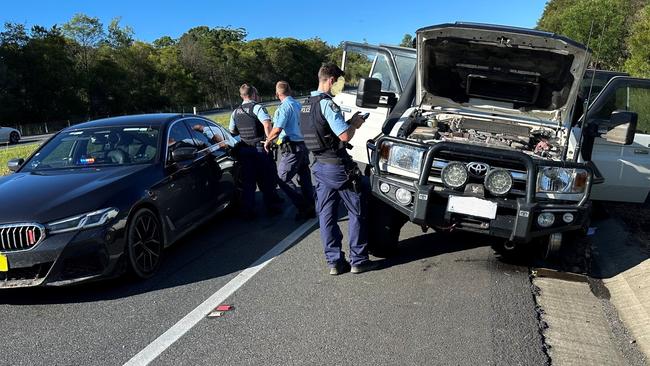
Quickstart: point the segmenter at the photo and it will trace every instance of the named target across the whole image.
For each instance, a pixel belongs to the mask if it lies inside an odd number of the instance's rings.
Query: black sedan
[[[16,159],[9,162],[9,168],[16,172],[0,179],[0,288],[48,285],[57,286],[119,275],[128,270],[141,279],[151,277],[160,266],[163,249],[200,224],[231,205],[237,189],[238,164],[230,152],[237,142],[226,130],[207,119],[193,115],[157,114],[120,117],[98,120],[73,126],[58,133],[25,160]]]

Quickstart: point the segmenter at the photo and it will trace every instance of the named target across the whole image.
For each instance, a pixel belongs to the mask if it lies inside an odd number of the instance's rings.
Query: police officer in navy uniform
[[[230,131],[234,136],[239,135],[241,140],[235,148],[235,152],[241,165],[242,183],[241,213],[244,218],[251,218],[255,217],[254,208],[256,183],[263,195],[264,202],[269,214],[278,214],[281,210],[280,205],[282,201],[276,191],[277,174],[273,160],[263,149],[263,143],[271,129],[271,119],[265,107],[257,103],[259,98],[256,89],[248,84],[243,84],[239,90],[243,103],[232,112],[229,127]]]
[[[321,239],[331,275],[338,275],[347,272],[360,273],[375,269],[378,264],[369,259],[367,247],[367,215],[361,192],[360,171],[348,153],[346,147],[364,121],[357,112],[347,123],[338,105],[333,102],[332,97],[342,91],[344,84],[344,72],[334,64],[324,64],[318,71],[319,85],[318,90],[313,92],[303,105],[301,111],[301,128],[307,148],[313,153],[315,160],[312,169],[316,182],[315,188],[317,197],[316,208],[319,218]],[[343,236],[338,224],[338,208],[342,201],[349,214],[349,234],[350,262],[346,260],[342,247]]]
[[[279,80],[276,84],[276,95],[281,102],[274,115],[273,122],[273,127],[264,145],[266,152],[270,151],[276,137],[281,152],[281,156],[278,166],[278,184],[298,210],[296,221],[315,217],[314,204],[314,195],[309,164],[309,152],[305,144],[300,128],[300,118],[301,104],[292,97],[289,82]],[[294,176],[298,176],[300,184],[300,191],[293,181]]]

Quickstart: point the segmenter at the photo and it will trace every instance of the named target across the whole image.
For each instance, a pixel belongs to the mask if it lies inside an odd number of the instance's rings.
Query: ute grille
[[[43,226],[38,224],[28,223],[30,224],[18,224],[0,225],[0,252],[6,252],[26,250],[33,248],[41,242],[45,237],[45,230]]]

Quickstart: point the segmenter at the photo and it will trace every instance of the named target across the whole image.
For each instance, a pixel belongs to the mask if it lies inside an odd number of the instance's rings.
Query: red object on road
[[[215,308],[215,311],[228,311],[233,309],[233,306],[229,305],[220,305]]]

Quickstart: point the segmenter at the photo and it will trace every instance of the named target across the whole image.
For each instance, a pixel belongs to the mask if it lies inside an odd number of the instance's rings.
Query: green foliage
[[[413,48],[413,40],[414,40],[412,35],[407,33],[407,34],[404,35],[401,42],[400,42],[399,46],[404,47]]]
[[[632,29],[630,38],[628,40],[628,45],[630,56],[625,63],[625,70],[632,75],[637,77],[650,78],[650,9],[647,5],[639,14]]]
[[[538,28],[543,30],[561,34],[584,44],[589,43],[589,47],[595,52],[591,60],[598,63],[591,66],[598,68],[619,70],[625,61],[626,53],[625,42],[629,34],[629,25],[635,9],[631,0],[551,0],[547,3],[541,18],[538,22]]]
[[[238,88],[244,82],[254,83],[265,100],[273,99],[275,81],[287,80],[300,95],[316,88],[316,72],[323,61],[331,60],[336,49],[318,38],[303,40],[288,38],[270,38],[247,41],[246,29],[222,27],[213,28],[204,26],[192,28],[176,39],[164,36],[151,43],[136,41],[132,27],[122,25],[118,17],[105,26],[97,18],[78,13],[68,23],[48,29],[37,26],[27,30],[22,24],[6,23],[0,30],[0,115],[2,124],[14,126],[45,122],[63,125],[99,117],[152,112],[190,112],[194,106],[201,110],[234,106],[240,103]],[[335,60],[340,61],[340,51]]]

